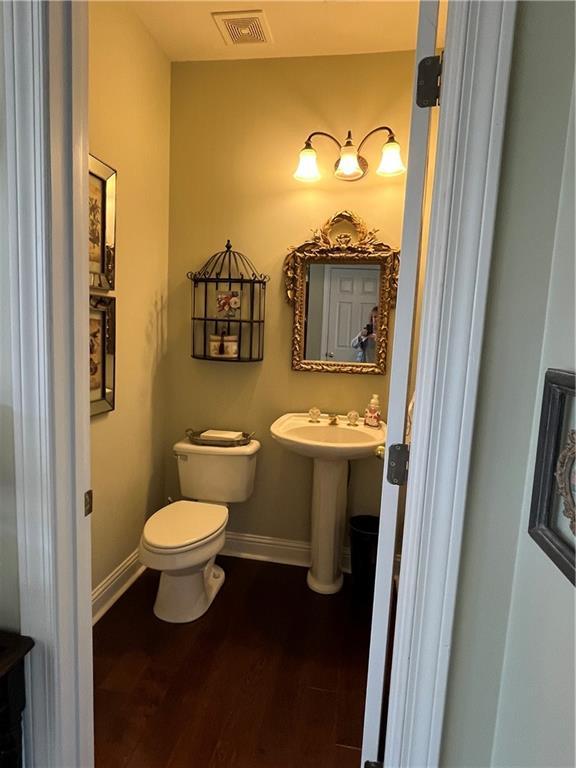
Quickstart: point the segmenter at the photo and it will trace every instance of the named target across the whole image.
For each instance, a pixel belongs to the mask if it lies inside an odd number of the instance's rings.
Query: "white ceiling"
[[[326,0],[322,2],[302,0],[283,0],[211,2],[207,0],[158,0],[151,2],[133,0],[129,4],[171,61],[214,60],[334,55],[411,50],[415,48],[418,2],[410,0],[393,1],[363,0],[352,2],[345,0]],[[273,42],[235,45],[226,45],[211,15],[213,11],[241,11],[263,10],[272,34]]]

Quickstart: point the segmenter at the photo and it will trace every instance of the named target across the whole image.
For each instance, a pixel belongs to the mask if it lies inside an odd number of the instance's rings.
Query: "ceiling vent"
[[[212,13],[215,22],[219,29],[226,45],[236,45],[273,42],[263,10],[254,10],[253,11],[219,12]]]

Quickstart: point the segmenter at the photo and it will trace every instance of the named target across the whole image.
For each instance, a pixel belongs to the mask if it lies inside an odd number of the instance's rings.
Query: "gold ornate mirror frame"
[[[314,232],[311,239],[291,249],[285,259],[283,268],[287,300],[294,308],[292,347],[292,366],[293,370],[363,374],[384,374],[386,370],[389,331],[390,311],[395,305],[397,290],[399,263],[399,252],[376,238],[376,230],[369,230],[363,220],[352,212],[344,210],[336,214],[326,221],[323,226]],[[375,363],[365,363],[331,362],[305,359],[306,307],[306,293],[307,267],[313,263],[344,265],[372,264],[380,266],[379,307],[379,327]],[[336,228],[346,222],[356,237],[347,232],[333,233]]]

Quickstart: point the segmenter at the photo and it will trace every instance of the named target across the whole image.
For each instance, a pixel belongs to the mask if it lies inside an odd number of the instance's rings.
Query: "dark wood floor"
[[[148,570],[95,626],[94,637],[96,768],[359,768],[369,636],[369,610],[355,603],[348,582],[337,596],[318,596],[305,587],[305,569],[231,558],[218,558],[228,577],[212,608],[199,621],[184,625],[170,625],[156,619],[151,611],[159,574]]]

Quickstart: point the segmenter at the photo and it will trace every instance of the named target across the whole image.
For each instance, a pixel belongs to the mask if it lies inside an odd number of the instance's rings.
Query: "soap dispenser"
[[[379,428],[381,423],[381,413],[378,394],[373,394],[369,403],[364,412],[364,425],[372,427]]]

